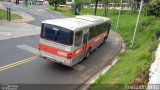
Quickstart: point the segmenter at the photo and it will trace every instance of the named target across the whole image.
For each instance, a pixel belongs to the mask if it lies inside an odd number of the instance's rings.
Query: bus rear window
[[[41,33],[41,38],[42,38],[52,41],[62,44],[68,45],[72,45],[73,43],[73,31],[69,30],[65,28],[53,25],[47,24],[42,24]]]

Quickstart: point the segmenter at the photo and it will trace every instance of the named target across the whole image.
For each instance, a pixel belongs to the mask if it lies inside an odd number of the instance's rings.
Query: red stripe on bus
[[[55,55],[60,56],[67,58],[67,52],[60,49],[55,48],[50,46],[48,46],[44,44],[40,43],[39,46],[39,50],[43,50],[42,51],[50,53]],[[59,52],[64,52],[64,54],[62,53]],[[63,55],[62,56],[62,54],[63,54]]]
[[[102,39],[105,39],[103,38],[107,35],[107,31],[106,33],[104,33],[100,35],[94,39],[93,39],[86,44],[75,50],[71,52],[68,52],[64,50],[59,49],[49,46],[46,45],[41,43],[39,45],[39,50],[41,50],[45,52],[49,52],[48,53],[56,55],[62,57],[66,58],[70,57],[68,58],[73,58],[77,55],[82,52],[86,49],[87,49],[95,44],[97,44],[95,43]]]

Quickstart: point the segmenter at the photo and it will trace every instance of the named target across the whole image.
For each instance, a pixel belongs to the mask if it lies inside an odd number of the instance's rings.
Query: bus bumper
[[[39,57],[43,58],[44,59],[50,60],[50,61],[54,62],[67,66],[72,67],[73,65],[72,66],[72,61],[69,59],[63,59],[55,58],[52,56],[47,54],[41,53],[39,53]]]

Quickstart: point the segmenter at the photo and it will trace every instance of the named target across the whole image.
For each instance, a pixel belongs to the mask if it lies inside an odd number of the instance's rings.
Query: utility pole
[[[121,1],[120,6],[119,13],[117,21],[116,30],[117,32],[119,21],[119,20],[121,12],[122,0]]]
[[[141,6],[140,7],[138,16],[135,28],[133,37],[131,47],[132,49],[134,42],[136,33],[138,25],[141,12],[143,4],[143,0],[141,0]]]

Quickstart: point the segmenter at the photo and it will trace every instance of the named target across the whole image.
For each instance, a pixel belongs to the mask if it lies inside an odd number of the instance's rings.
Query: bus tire
[[[88,58],[90,55],[91,48],[90,47],[87,51],[85,58],[85,60],[88,59]]]
[[[106,38],[104,38],[102,42],[102,44],[104,44],[106,40]]]

